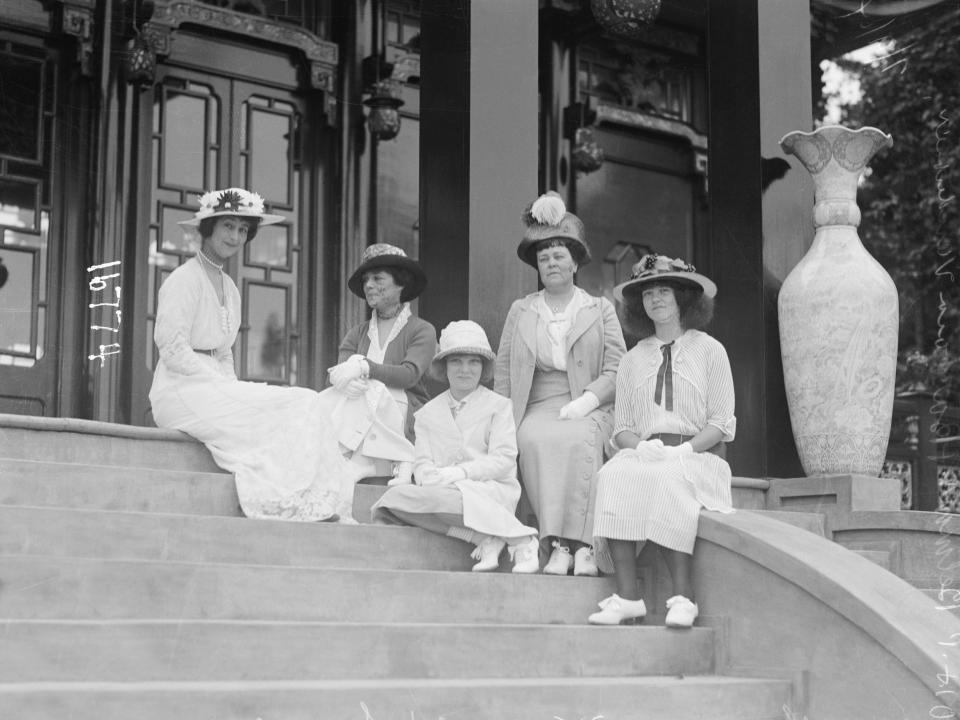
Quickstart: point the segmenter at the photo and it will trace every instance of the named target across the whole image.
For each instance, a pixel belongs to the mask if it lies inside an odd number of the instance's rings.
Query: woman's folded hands
[[[685,442],[677,446],[665,446],[660,439],[654,439],[652,440],[643,440],[638,443],[634,451],[639,458],[645,462],[657,462],[676,458],[693,453],[693,448],[689,442]]]
[[[344,391],[349,383],[355,380],[360,380],[364,375],[363,359],[363,355],[353,355],[343,362],[328,369],[331,384],[339,390]]]
[[[422,486],[448,486],[467,478],[466,472],[460,466],[451,466],[447,467],[443,467],[421,473],[416,477],[417,483]]]

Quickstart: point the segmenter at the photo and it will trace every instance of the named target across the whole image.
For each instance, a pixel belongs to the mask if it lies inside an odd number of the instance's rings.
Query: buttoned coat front
[[[516,470],[517,446],[511,408],[508,400],[481,386],[472,394],[455,419],[451,413],[449,391],[428,402],[415,416],[416,432],[416,455],[414,463],[414,476],[418,477],[442,467],[458,466],[466,472],[467,479],[454,483],[462,493],[464,526],[495,536],[513,537],[531,534],[533,529],[525,528],[518,534],[519,523],[512,517],[521,493]]]
[[[588,296],[589,300],[582,305],[574,320],[568,335],[567,364],[566,371],[572,398],[577,398],[586,390],[593,392],[600,401],[600,406],[612,405],[614,400],[617,368],[625,349],[621,327],[612,303],[607,298]],[[518,426],[524,417],[536,367],[537,328],[538,316],[534,304],[540,293],[533,293],[512,303],[503,329],[496,362],[494,390],[512,400],[515,421]]]

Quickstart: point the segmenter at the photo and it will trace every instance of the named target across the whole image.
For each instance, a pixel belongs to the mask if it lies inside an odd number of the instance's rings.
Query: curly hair
[[[222,218],[227,216],[221,215],[219,216],[204,218],[198,222],[198,230],[201,238],[205,239],[211,237],[217,221]],[[257,234],[260,223],[260,219],[255,217],[246,217],[234,215],[230,217],[238,217],[248,223],[248,232],[245,242],[250,242]]]
[[[530,251],[530,255],[534,265],[536,265],[536,257],[539,252],[545,249],[553,247],[564,247],[568,249],[574,261],[578,266],[582,265],[586,255],[586,251],[580,243],[564,238],[550,238],[538,242],[533,245]]]
[[[642,294],[643,290],[659,286],[672,288],[678,306],[681,326],[684,330],[694,329],[701,330],[707,327],[712,319],[714,310],[714,299],[705,296],[700,286],[670,278],[663,278],[626,287],[623,293],[625,310],[624,322],[640,340],[655,334],[655,326],[643,307]]]

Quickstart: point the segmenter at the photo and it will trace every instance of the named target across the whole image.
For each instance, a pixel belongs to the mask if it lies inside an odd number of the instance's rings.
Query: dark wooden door
[[[309,103],[297,90],[296,68],[277,55],[273,64],[256,62],[264,51],[229,48],[229,66],[264,70],[264,78],[198,70],[199,57],[190,56],[162,67],[154,98],[151,137],[152,168],[150,178],[148,250],[144,255],[145,313],[141,338],[144,362],[135,372],[134,389],[140,407],[132,415],[149,423],[146,399],[157,357],[152,337],[159,286],[170,272],[194,255],[199,246],[199,238],[176,223],[192,216],[200,193],[217,188],[244,187],[264,196],[268,212],[284,216],[281,224],[264,227],[226,267],[241,291],[243,316],[234,353],[239,378],[278,384],[311,384],[315,345],[314,324],[308,321],[310,298],[318,295],[311,286],[311,255],[317,226],[324,212],[312,199],[311,176],[303,160],[303,134]]]
[[[60,352],[83,352],[76,348],[60,348],[60,300],[58,292],[62,282],[61,205],[54,204],[53,169],[57,162],[55,101],[55,59],[49,50],[26,38],[22,42],[0,34],[0,266],[0,391],[0,412],[52,416],[57,414]]]

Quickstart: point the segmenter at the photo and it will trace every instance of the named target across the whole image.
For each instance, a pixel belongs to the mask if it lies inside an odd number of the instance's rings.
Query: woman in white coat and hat
[[[520,523],[514,514],[521,493],[516,471],[517,448],[512,404],[509,400],[479,384],[492,378],[494,355],[482,327],[471,321],[453,321],[441,333],[439,351],[431,362],[430,375],[449,384],[448,389],[422,407],[415,415],[415,440],[414,485],[391,487],[373,507],[374,521],[414,525],[473,544],[474,572],[497,570],[505,546],[514,560],[513,573],[535,573],[539,568],[537,531]]]
[[[241,509],[247,517],[305,521],[335,520],[340,479],[354,472],[339,451],[318,393],[303,387],[283,387],[240,381],[235,373],[232,349],[241,321],[241,299],[236,284],[223,268],[256,234],[260,226],[282,221],[282,217],[265,213],[263,199],[257,194],[238,187],[204,193],[194,217],[180,224],[197,229],[203,242],[198,252],[169,275],[160,288],[154,338],[160,353],[149,398],[157,426],[181,430],[205,444],[217,464],[234,475]]]

